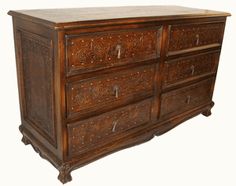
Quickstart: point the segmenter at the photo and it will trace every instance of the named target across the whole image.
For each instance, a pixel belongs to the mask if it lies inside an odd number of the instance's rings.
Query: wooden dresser
[[[8,12],[13,18],[17,71],[22,122],[20,128],[23,135],[22,141],[26,144],[31,144],[40,155],[51,162],[59,171],[58,178],[63,184],[71,180],[71,171],[113,152],[148,141],[156,135],[160,135],[181,123],[201,113],[206,116],[210,115],[214,104],[212,98],[224,32],[226,17],[231,14],[221,12],[173,6],[147,6],[145,7],[122,7],[71,9],[26,10]]]

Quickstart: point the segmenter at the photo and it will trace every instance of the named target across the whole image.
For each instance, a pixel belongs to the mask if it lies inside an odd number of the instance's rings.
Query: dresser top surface
[[[129,20],[140,19],[148,21],[149,20],[157,21],[161,20],[180,19],[202,17],[210,17],[229,16],[229,13],[210,10],[191,8],[184,7],[178,6],[124,6],[122,7],[110,7],[88,8],[77,8],[55,9],[45,9],[23,10],[9,11],[8,14],[14,16],[32,20],[36,20],[43,22],[47,24],[56,25],[67,25],[75,23],[79,24],[79,23],[83,24],[84,22],[88,23],[94,21],[107,21],[109,20],[114,21]]]

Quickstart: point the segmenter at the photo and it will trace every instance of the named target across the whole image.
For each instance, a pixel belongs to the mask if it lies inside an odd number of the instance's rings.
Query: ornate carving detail
[[[51,41],[47,39],[37,35],[29,33],[21,32],[22,53],[23,73],[25,104],[26,109],[24,114],[27,120],[32,126],[49,140],[52,144],[56,145],[56,138],[54,122],[54,112],[53,107],[54,103],[53,98],[53,69],[52,50]]]
[[[87,35],[82,35],[74,37],[69,35],[67,39],[68,46],[67,51],[68,69],[72,71],[74,70],[78,71],[83,69],[83,72],[87,70],[94,70],[123,64],[128,63],[134,63],[142,61],[147,60],[153,59],[158,57],[160,53],[161,37],[162,28],[154,28],[150,29],[139,29],[127,31],[111,32],[106,32]]]
[[[191,77],[195,77],[201,75],[208,74],[206,73],[216,72],[218,62],[219,58],[219,53],[207,53],[209,54],[204,54],[196,56],[192,56],[182,59],[171,61],[166,62],[165,65],[163,74],[164,76],[164,85],[166,85],[174,83]]]
[[[139,67],[132,70],[127,70],[117,73],[89,79],[83,80],[79,82],[73,83],[69,85],[69,92],[67,97],[69,102],[68,107],[69,112],[76,112],[96,106],[97,108],[105,104],[111,103],[118,100],[125,99],[133,99],[133,96],[139,94],[145,94],[149,93],[153,91],[153,81],[155,69],[154,71],[154,65],[148,65],[150,66]]]
[[[69,143],[69,154],[73,155],[74,154],[81,152],[92,146],[98,145],[102,140],[106,139],[114,135],[114,134],[118,134],[129,129],[148,123],[150,119],[151,99],[144,101],[115,110],[80,122],[68,125]]]
[[[69,163],[63,163],[59,168],[59,172],[58,179],[64,184],[72,180],[71,173],[71,167]]]
[[[205,80],[187,87],[182,88],[175,90],[162,94],[161,99],[161,116],[163,117],[167,115],[170,116],[175,115],[195,107],[202,105],[202,104],[210,102],[212,97],[212,86],[214,82],[214,78],[210,78],[210,79]]]
[[[171,27],[170,34],[169,47],[169,51],[175,51],[200,46],[211,44],[215,44],[216,43],[221,44],[223,36],[224,27],[224,23],[212,23],[210,24],[206,24],[180,25],[176,25]]]

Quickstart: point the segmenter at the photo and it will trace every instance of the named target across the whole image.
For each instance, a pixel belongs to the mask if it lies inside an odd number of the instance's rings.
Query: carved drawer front
[[[69,155],[77,154],[86,150],[87,149],[91,149],[91,146],[97,146],[99,143],[102,144],[102,141],[109,142],[109,137],[119,134],[129,129],[148,123],[150,119],[151,105],[152,101],[149,99],[138,103],[123,107],[107,113],[97,116],[72,124],[68,124],[69,148]]]
[[[73,36],[69,35],[65,38],[67,38],[67,69],[69,74],[79,73],[83,72],[96,70],[130,63],[134,63],[146,60],[154,59],[160,56],[161,35],[162,27],[154,27],[146,29],[132,29],[124,31],[102,32],[100,33],[84,34]]]
[[[208,24],[199,24],[179,25],[175,25],[171,26],[169,40],[169,50],[170,54],[171,52],[183,50],[188,49],[195,47],[205,46],[210,45],[214,46],[221,45],[223,37],[224,27],[224,23],[210,23]]]
[[[211,79],[204,80],[198,83],[182,88],[175,90],[162,94],[161,99],[161,117],[172,116],[188,110],[198,106],[200,106],[205,103],[207,104],[211,101],[214,82],[215,78],[209,78]]]
[[[104,107],[112,107],[116,104],[119,104],[124,102],[128,102],[132,100],[139,98],[143,98],[148,96],[153,95],[153,93],[155,65],[152,64],[122,71],[114,73],[106,74],[100,76],[82,80],[74,82],[68,84],[67,104],[69,116],[75,114],[79,114],[80,111],[86,112],[91,111],[98,110]]]
[[[170,61],[166,61],[164,66],[163,77],[163,86],[165,87],[172,84],[178,83],[182,81],[188,80],[202,76],[211,74],[216,72],[219,59],[219,52],[210,52],[212,53],[199,54],[201,55],[187,57],[178,59],[177,60],[175,59]]]

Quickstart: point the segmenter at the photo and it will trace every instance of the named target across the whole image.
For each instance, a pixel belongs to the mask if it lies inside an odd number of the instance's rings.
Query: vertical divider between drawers
[[[155,83],[154,88],[155,86],[155,94],[153,110],[152,115],[152,120],[154,123],[154,121],[159,119],[160,111],[161,96],[162,88],[162,70],[164,66],[163,66],[166,59],[166,55],[168,47],[168,43],[170,26],[168,25],[163,25],[162,30],[162,37],[161,46],[160,59],[159,63],[156,64],[156,71],[154,83]]]

